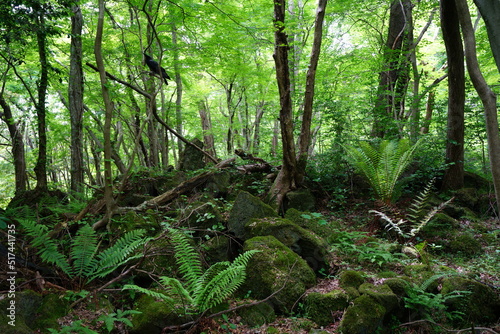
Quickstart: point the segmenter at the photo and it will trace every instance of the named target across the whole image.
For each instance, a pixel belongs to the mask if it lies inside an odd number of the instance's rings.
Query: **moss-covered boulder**
[[[329,270],[329,256],[327,250],[329,246],[323,239],[312,232],[305,229],[295,224],[287,219],[276,217],[270,218],[265,218],[250,220],[245,226],[245,234],[249,237],[272,235],[281,242],[304,259],[310,266],[316,272]]]
[[[5,298],[0,301],[0,333],[11,334],[33,334],[35,327],[36,314],[37,310],[42,304],[43,297],[39,294],[30,290],[16,293],[14,298]]]
[[[241,308],[236,311],[236,313],[241,319],[241,323],[242,323],[251,327],[261,326],[265,324],[273,322],[276,318],[276,315],[271,305],[264,302],[265,303],[261,303],[247,307]]]
[[[133,323],[133,327],[129,329],[129,334],[142,334],[146,333],[151,334],[161,334],[163,327],[182,324],[192,320],[183,315],[183,310],[176,309],[173,305],[164,301],[159,301],[148,295],[142,295],[137,301],[134,309],[142,313],[133,315],[131,321]]]
[[[410,283],[402,278],[398,278],[394,277],[395,278],[390,278],[384,281],[384,284],[388,286],[398,297],[402,297],[406,296],[406,289],[409,285]]]
[[[382,325],[383,320],[386,313],[386,309],[371,297],[367,295],[362,295],[354,300],[352,305],[347,308],[339,327],[340,332],[344,334],[363,334],[376,333],[378,328]]]
[[[229,257],[231,246],[231,241],[229,237],[220,235],[211,238],[204,242],[201,247],[203,250],[205,256],[205,260],[212,264],[217,262],[224,261],[229,261],[231,257]]]
[[[480,240],[470,233],[463,233],[465,234],[456,235],[449,243],[448,249],[451,253],[464,255],[465,256],[473,256],[478,254],[482,252],[482,246]]]
[[[349,270],[347,270],[340,273],[339,282],[340,287],[344,289],[351,288],[351,287],[357,289],[365,282],[365,279],[362,273],[355,271]]]
[[[213,200],[203,200],[199,201],[196,201],[183,210],[177,218],[182,224],[179,226],[183,226],[197,230],[217,229],[221,229],[224,227],[222,222],[223,218],[221,212],[219,211],[217,201]],[[202,236],[207,232],[201,231],[194,234],[197,236]]]
[[[50,328],[59,328],[58,319],[68,314],[69,308],[69,303],[67,299],[64,299],[62,295],[56,294],[48,294],[43,297],[41,304],[36,311],[37,316],[33,326],[34,328],[38,328],[44,330]]]
[[[479,324],[486,324],[496,322],[500,317],[500,299],[498,293],[488,286],[476,281],[471,280],[459,277],[450,277],[443,280],[441,293],[444,295],[454,292],[461,291],[470,291],[461,295],[461,297],[453,298],[448,299],[447,303],[449,304],[451,310],[455,310],[464,313],[463,322],[468,324],[472,323]]]
[[[376,285],[369,283],[364,283],[358,288],[359,292],[363,295],[367,295],[371,297],[386,309],[386,312],[390,312],[395,309],[398,305],[399,301],[398,297],[391,289],[388,285],[384,284],[380,285]]]
[[[334,321],[332,315],[334,312],[343,310],[349,306],[349,296],[344,292],[339,290],[335,290],[325,294],[314,292],[308,294],[305,298],[305,307],[308,317],[320,326],[326,326]]]
[[[247,240],[244,244],[243,251],[257,250],[261,251],[253,255],[247,266],[247,278],[240,290],[242,294],[246,294],[250,292],[251,297],[258,299],[262,299],[267,297],[276,291],[280,290],[270,301],[276,311],[287,314],[291,312],[292,308],[308,288],[312,287],[315,283],[316,279],[315,274],[303,259],[274,237],[272,236],[259,236]]]
[[[180,153],[179,169],[185,171],[197,170],[205,167],[205,163],[204,160],[205,156],[202,152],[190,145],[185,145],[184,150]],[[190,142],[195,145],[199,148],[203,148],[204,144],[200,139],[196,138]]]
[[[241,191],[237,196],[234,202],[228,221],[228,230],[234,234],[237,237],[243,240],[248,239],[245,235],[245,225],[252,219],[268,217],[277,217],[275,210],[270,206],[262,202],[261,200],[247,192]]]
[[[328,221],[320,214],[300,211],[293,208],[287,210],[284,218],[288,219],[297,225],[301,227],[311,231],[320,236],[324,238],[331,236],[331,234],[338,230],[340,223],[336,221]]]
[[[315,205],[315,199],[313,195],[309,189],[303,188],[288,192],[286,195],[286,204],[287,208],[293,208],[302,211],[314,211]]]

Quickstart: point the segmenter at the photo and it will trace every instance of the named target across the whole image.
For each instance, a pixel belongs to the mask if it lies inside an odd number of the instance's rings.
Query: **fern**
[[[345,147],[347,154],[347,160],[365,177],[375,193],[376,197],[388,203],[394,200],[399,192],[401,185],[398,181],[400,177],[412,161],[415,152],[420,144],[420,140],[412,146],[408,139],[402,139],[398,141],[389,141],[387,140],[381,141],[377,147],[371,145],[367,142],[360,142],[358,148],[350,146]]]
[[[33,238],[31,245],[35,248],[39,249],[38,254],[44,262],[55,265],[61,269],[66,274],[71,277],[72,275],[72,269],[64,255],[58,251],[58,246],[56,242],[48,236],[48,228],[44,225],[28,220],[19,221],[24,229],[26,229],[28,235]]]
[[[79,229],[72,243],[72,248],[70,254],[73,261],[73,275],[77,277],[87,277],[95,270],[97,263],[95,256],[98,248],[97,243],[97,237],[96,233],[88,224]]]
[[[240,255],[231,263],[226,261],[216,263],[203,272],[200,258],[193,247],[189,243],[187,236],[180,231],[173,229],[169,229],[174,245],[175,255],[176,261],[179,266],[179,271],[183,277],[185,282],[184,284],[176,278],[164,277],[160,277],[160,281],[165,289],[170,295],[163,299],[168,302],[172,302],[174,296],[184,304],[187,314],[192,310],[196,312],[203,312],[225,301],[244,281],[246,277],[246,267],[251,257],[258,251],[254,250],[248,251]],[[127,285],[123,289],[131,289],[151,295],[151,290],[146,290],[135,285]]]
[[[426,203],[427,204],[433,186],[436,178],[432,178],[426,185],[423,191],[418,195],[416,197],[409,207],[409,213],[407,214],[407,218],[410,222],[414,223],[418,223],[422,217]]]

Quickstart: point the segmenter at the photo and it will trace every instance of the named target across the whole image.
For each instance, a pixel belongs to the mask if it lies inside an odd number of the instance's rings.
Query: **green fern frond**
[[[185,234],[178,230],[171,228],[169,230],[174,246],[176,262],[179,266],[179,271],[187,283],[187,290],[191,293],[197,290],[198,279],[202,276],[202,264],[198,254],[194,248],[189,243],[188,239]]]
[[[178,297],[182,304],[190,308],[194,307],[195,303],[189,291],[185,289],[181,282],[175,278],[165,277],[160,277],[160,281],[161,283],[167,291],[171,291],[174,295]]]
[[[452,198],[447,201],[442,203],[439,205],[435,207],[430,211],[427,214],[416,227],[415,227],[410,231],[410,235],[413,236],[417,235],[424,226],[439,212],[450,203],[453,199],[454,198]]]
[[[100,253],[97,257],[97,262],[94,271],[89,274],[90,278],[90,281],[98,277],[104,277],[120,266],[134,259],[142,257],[142,253],[134,256],[130,256],[134,251],[148,241],[149,239],[143,237],[146,232],[143,228],[131,231],[127,232],[112,246]]]
[[[434,283],[434,282],[443,278],[453,277],[458,276],[463,276],[460,274],[455,272],[451,272],[449,273],[439,273],[434,275],[427,279],[421,284],[419,288],[423,291],[426,291],[430,285]]]
[[[429,181],[425,187],[410,205],[409,212],[407,215],[407,219],[413,223],[417,223],[421,218],[430,195],[433,186],[435,181],[435,177]]]
[[[98,248],[97,241],[97,235],[90,225],[85,225],[79,229],[75,237],[72,242],[72,248],[70,254],[72,261],[73,275],[77,277],[86,277],[93,273],[97,264],[95,257]]]
[[[39,250],[38,253],[43,261],[57,266],[66,274],[71,277],[72,275],[72,270],[65,256],[58,251],[58,246],[56,242],[48,236],[48,228],[45,226],[29,220],[19,221],[25,230],[26,229],[28,235],[33,238],[31,245]]]
[[[127,284],[121,289],[124,290],[133,290],[138,292],[143,293],[156,299],[162,300],[168,302],[173,302],[172,298],[162,293],[147,289],[141,287],[133,284]]]

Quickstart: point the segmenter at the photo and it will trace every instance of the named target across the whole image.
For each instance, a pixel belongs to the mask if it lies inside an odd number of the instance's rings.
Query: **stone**
[[[321,326],[326,326],[332,323],[336,319],[333,319],[332,314],[337,311],[342,311],[348,307],[349,303],[349,296],[341,290],[335,290],[325,294],[314,292],[307,295],[304,302],[307,316],[317,324]]]
[[[363,334],[376,333],[378,328],[382,325],[383,319],[386,313],[386,309],[381,305],[376,302],[373,298],[367,295],[363,295],[353,300],[353,305],[347,308],[339,327],[340,332],[344,334]]]

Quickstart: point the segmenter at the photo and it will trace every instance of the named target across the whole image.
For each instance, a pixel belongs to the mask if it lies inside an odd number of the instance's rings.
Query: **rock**
[[[35,327],[36,313],[38,309],[42,304],[43,297],[39,294],[30,290],[15,293],[15,299],[7,298],[0,300],[0,333],[11,334],[32,334],[36,328]],[[11,304],[11,300],[16,303]]]
[[[449,250],[451,253],[460,254],[467,256],[473,256],[478,254],[482,252],[482,246],[479,240],[473,235],[468,233],[464,233],[456,236],[450,241],[449,246]]]
[[[192,320],[182,315],[183,310],[177,310],[170,304],[164,301],[158,301],[148,295],[143,295],[137,299],[135,310],[140,311],[140,314],[134,314],[131,319],[133,326],[129,330],[129,334],[142,334],[146,333],[151,334],[161,334],[164,327],[175,325],[180,325]]]
[[[317,324],[321,326],[326,326],[334,321],[332,314],[337,311],[342,311],[349,306],[349,298],[347,294],[339,290],[335,290],[324,294],[313,292],[309,294],[305,297],[305,308],[309,318]]]
[[[61,295],[57,294],[48,294],[44,296],[41,304],[38,308],[36,312],[37,316],[35,321],[34,328],[44,329],[51,328],[55,329],[59,328],[58,319],[65,316],[69,311],[69,303],[67,299],[63,299]]]
[[[205,164],[204,159],[205,155],[201,152],[193,147],[189,145],[185,145],[185,147],[180,157],[180,162],[179,169],[185,171],[196,170],[204,168]],[[190,142],[203,150],[203,145],[202,141],[196,138]]]
[[[461,294],[461,297],[447,299],[447,303],[451,310],[455,310],[464,313],[463,320],[463,324],[487,324],[496,322],[500,316],[500,299],[498,293],[488,286],[479,282],[459,277],[451,277],[443,279],[441,294],[445,295],[457,291],[468,291],[471,293],[465,294]]]
[[[254,249],[262,251],[254,254],[247,266],[247,279],[239,290],[243,295],[250,291],[252,298],[259,299],[263,299],[275,292],[281,289],[270,301],[275,310],[284,314],[290,313],[293,307],[302,296],[306,290],[314,285],[316,280],[315,274],[305,261],[274,237],[272,236],[259,236],[247,240],[244,244],[243,250],[246,251]]]
[[[319,214],[312,213],[299,211],[293,208],[291,208],[286,211],[284,218],[291,220],[292,222],[301,227],[311,231],[320,236],[326,239],[331,236],[333,232],[337,231],[340,226],[339,222],[335,221],[326,221],[324,217]]]
[[[328,272],[330,267],[329,263],[328,244],[321,238],[312,232],[300,227],[287,219],[276,217],[271,218],[251,219],[245,226],[245,236],[250,237],[271,235],[273,236],[300,256],[308,263],[315,272],[323,271]]]
[[[385,286],[386,284],[398,297],[402,297],[406,296],[406,290],[405,290],[409,284],[407,281],[401,278],[390,278],[384,281]]]
[[[208,240],[202,244],[202,249],[204,249],[205,258],[211,264],[222,261],[230,261],[229,254],[231,245],[229,237],[225,236],[218,236],[213,237]]]
[[[339,327],[340,332],[344,334],[363,334],[376,333],[378,328],[382,325],[383,319],[386,313],[386,309],[381,305],[376,302],[373,298],[367,295],[363,295],[353,300],[353,305],[347,308]]]
[[[362,273],[356,271],[349,270],[341,272],[339,280],[340,287],[344,289],[351,287],[358,289],[360,285],[364,283],[365,281],[364,277],[363,277]]]
[[[276,319],[276,315],[272,306],[264,302],[259,304],[246,307],[240,309],[236,311],[237,315],[241,317],[241,321],[242,323],[251,327],[257,327],[272,322]]]
[[[248,239],[245,235],[245,225],[252,219],[268,217],[277,217],[275,210],[268,205],[262,202],[261,200],[247,192],[241,191],[237,196],[234,202],[228,221],[228,230],[234,234],[238,238],[244,240]]]
[[[359,288],[359,292],[363,295],[367,295],[371,297],[386,309],[386,312],[390,312],[394,310],[398,306],[399,300],[397,295],[391,290],[389,286],[385,284],[379,285],[374,285],[370,283],[363,283]]]
[[[286,203],[287,208],[293,208],[302,211],[314,211],[315,205],[315,199],[309,189],[302,188],[292,191],[288,192],[286,195]]]

